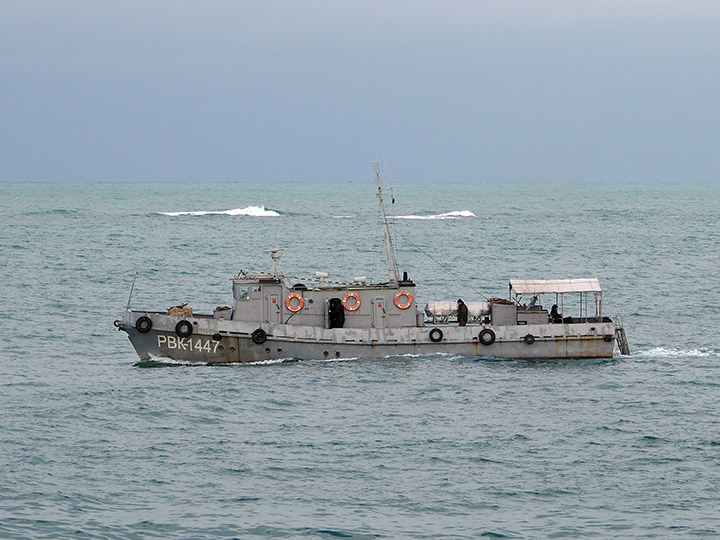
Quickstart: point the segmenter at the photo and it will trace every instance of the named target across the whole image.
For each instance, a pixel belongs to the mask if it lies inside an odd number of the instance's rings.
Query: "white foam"
[[[160,355],[156,355],[152,353],[148,353],[148,358],[140,361],[140,365],[144,362],[157,364],[161,365],[188,366],[193,366],[202,365],[202,362],[194,362],[186,360],[182,360],[174,359]]]
[[[261,360],[252,362],[244,362],[232,363],[235,364],[241,364],[250,366],[251,365],[255,366],[260,365],[270,365],[279,364],[291,361],[295,361],[296,359],[289,357],[285,358],[265,360]]]
[[[655,347],[651,349],[632,354],[633,357],[675,358],[720,358],[720,352],[716,350],[700,348],[685,350],[674,348]]]
[[[169,212],[158,212],[158,214],[174,217],[188,215],[194,216],[215,215],[245,216],[260,217],[274,217],[281,216],[281,214],[273,210],[268,209],[263,206],[249,206],[244,208],[239,208],[221,211],[191,211]]]
[[[334,363],[347,362],[356,361],[360,358],[358,357],[343,357],[339,358],[315,359],[315,361],[323,363]]]
[[[462,210],[460,211],[453,211],[441,214],[421,216],[422,215],[412,215],[396,216],[396,219],[427,220],[449,219],[466,218],[468,217],[473,218],[478,217],[472,212],[468,210]]]
[[[422,359],[429,358],[427,359],[438,358],[443,358],[443,360],[453,360],[467,358],[467,356],[459,355],[455,353],[450,353],[436,352],[434,353],[427,353],[419,354],[415,353],[395,354],[387,355],[383,357],[387,359],[398,358]]]

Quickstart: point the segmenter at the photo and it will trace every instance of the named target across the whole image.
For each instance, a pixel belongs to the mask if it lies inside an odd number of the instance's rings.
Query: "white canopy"
[[[587,292],[602,292],[598,278],[582,278],[580,279],[531,280],[510,280],[510,287],[518,294],[540,294],[569,293],[578,292],[582,293]]]

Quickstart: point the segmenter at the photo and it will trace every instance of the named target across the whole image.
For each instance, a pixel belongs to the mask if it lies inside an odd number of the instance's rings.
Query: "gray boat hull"
[[[421,355],[442,353],[454,355],[520,359],[555,359],[612,358],[615,346],[615,330],[612,322],[584,322],[580,323],[501,326],[473,324],[463,327],[445,324],[396,328],[349,328],[331,329],[283,324],[253,324],[214,318],[210,316],[175,317],[159,313],[126,311],[116,326],[125,331],[141,359],[169,359],[182,362],[212,364],[265,362],[286,359],[324,359],[379,358],[398,355]],[[187,321],[193,328],[190,336],[179,336],[175,328],[180,321]],[[144,316],[152,318],[152,327],[142,333],[136,327],[137,319]],[[494,341],[486,345],[480,340],[480,331],[491,329]],[[263,331],[260,338],[253,340],[252,335],[260,327]]]

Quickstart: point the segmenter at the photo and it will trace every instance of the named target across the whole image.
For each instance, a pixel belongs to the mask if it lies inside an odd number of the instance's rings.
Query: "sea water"
[[[417,301],[507,297],[509,278],[598,277],[603,288],[603,314],[623,316],[632,355],[600,361],[521,361],[438,355],[210,367],[139,362],[126,336],[112,326],[127,304],[133,277],[139,272],[130,306],[161,311],[182,302],[203,313],[231,302],[230,277],[243,268],[271,270],[268,249],[285,248],[280,267],[298,280],[322,270],[337,282],[364,275],[373,281],[387,278],[374,184],[0,184],[0,289],[3,305],[0,334],[0,538],[161,539],[264,538],[708,538],[720,536],[720,339],[720,231],[720,185],[647,184],[397,184],[385,193],[400,269],[418,284]]]

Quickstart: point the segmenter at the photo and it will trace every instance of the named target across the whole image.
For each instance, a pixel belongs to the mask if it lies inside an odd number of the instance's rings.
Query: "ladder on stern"
[[[623,322],[621,317],[615,317],[615,325],[616,343],[621,354],[625,356],[629,356],[630,352],[628,343],[625,331],[623,326]]]

